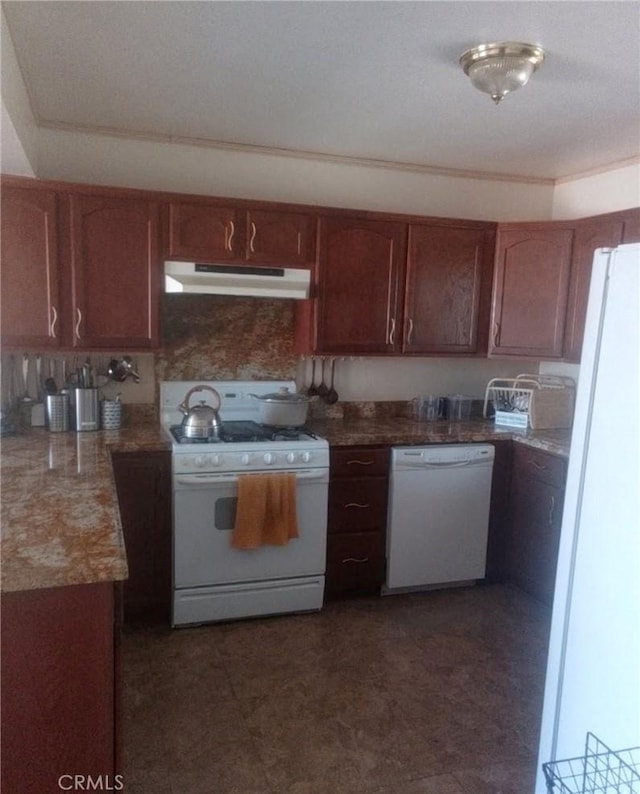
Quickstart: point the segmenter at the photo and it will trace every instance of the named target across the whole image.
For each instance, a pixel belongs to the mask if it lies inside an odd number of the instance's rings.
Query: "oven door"
[[[188,588],[322,574],[325,570],[328,487],[329,471],[325,468],[296,471],[296,502],[299,537],[291,540],[284,546],[265,546],[251,550],[233,549],[230,544],[237,504],[237,474],[174,474],[174,588]]]

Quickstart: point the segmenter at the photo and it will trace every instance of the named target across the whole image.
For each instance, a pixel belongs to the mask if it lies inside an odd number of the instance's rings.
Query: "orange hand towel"
[[[285,545],[291,539],[298,537],[296,505],[296,474],[280,473],[264,475],[241,475],[238,479],[238,496],[235,525],[231,538],[232,547],[240,549],[255,549],[262,545]]]

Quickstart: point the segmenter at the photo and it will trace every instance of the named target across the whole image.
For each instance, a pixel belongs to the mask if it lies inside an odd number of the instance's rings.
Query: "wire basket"
[[[487,384],[483,409],[483,416],[487,419],[493,411],[494,423],[523,429],[566,428],[571,426],[575,388],[573,379],[562,376],[527,374],[521,374],[514,378],[494,378]]]
[[[543,764],[543,770],[549,794],[640,794],[640,746],[618,751],[613,751],[592,733],[587,733],[585,751],[583,756]]]

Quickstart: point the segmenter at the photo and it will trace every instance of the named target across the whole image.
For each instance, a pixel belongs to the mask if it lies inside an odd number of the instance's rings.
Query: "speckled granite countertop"
[[[12,591],[126,579],[128,575],[126,556],[110,459],[110,450],[127,451],[169,449],[157,426],[151,425],[136,429],[79,433],[69,432],[52,434],[42,429],[33,429],[25,434],[2,438],[1,443],[1,464],[2,487],[0,511],[2,531],[1,561],[2,565],[1,591]]]
[[[523,431],[494,425],[494,422],[480,419],[458,422],[439,421],[433,422],[420,422],[410,419],[398,417],[382,418],[377,416],[353,419],[314,419],[308,424],[317,434],[324,437],[334,446],[378,444],[407,445],[444,443],[466,443],[499,440],[512,440],[564,457],[569,457],[570,430],[557,430]]]
[[[52,434],[38,428],[21,435],[3,438],[1,442],[2,498],[0,508],[2,528],[2,591],[12,591],[126,579],[128,575],[126,556],[110,459],[110,451],[150,451],[170,448],[156,423],[115,431]],[[511,439],[564,457],[568,455],[570,431],[515,431],[509,428],[502,429],[487,421],[419,423],[407,418],[378,417],[335,419],[312,419],[310,426],[333,445],[452,443]]]

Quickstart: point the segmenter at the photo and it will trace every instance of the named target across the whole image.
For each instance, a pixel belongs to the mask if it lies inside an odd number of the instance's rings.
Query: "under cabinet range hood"
[[[210,264],[182,261],[165,261],[164,277],[166,293],[252,296],[257,297],[304,299],[309,298],[310,278],[310,270],[278,267],[264,267]]]

